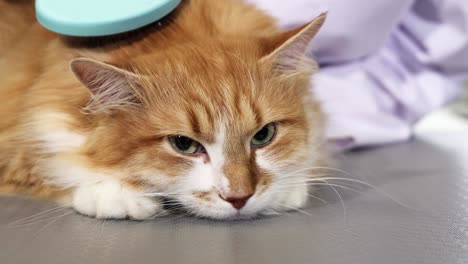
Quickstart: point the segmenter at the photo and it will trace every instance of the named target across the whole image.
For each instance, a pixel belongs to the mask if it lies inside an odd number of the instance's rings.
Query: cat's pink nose
[[[233,207],[239,210],[245,206],[247,202],[252,196],[254,194],[249,194],[251,195],[241,196],[232,196],[224,197],[220,195],[221,198],[226,201],[232,204]]]

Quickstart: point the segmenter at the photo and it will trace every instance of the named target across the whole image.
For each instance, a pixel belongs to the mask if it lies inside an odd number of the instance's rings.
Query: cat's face
[[[90,60],[76,60],[71,66],[95,96],[90,108],[100,121],[100,127],[91,134],[87,153],[97,166],[103,166],[115,170],[121,181],[143,193],[166,197],[195,215],[219,219],[241,218],[291,209],[294,203],[304,203],[307,196],[306,181],[311,176],[309,168],[316,166],[323,157],[322,142],[322,119],[316,103],[310,98],[308,90],[311,65],[298,58],[288,57],[281,61],[280,56],[287,56],[292,48],[296,53],[300,46],[275,48],[273,52],[265,51],[258,47],[240,43],[235,46],[224,43],[215,43],[210,47],[199,47],[181,46],[168,51],[145,55],[130,61],[132,73]]]

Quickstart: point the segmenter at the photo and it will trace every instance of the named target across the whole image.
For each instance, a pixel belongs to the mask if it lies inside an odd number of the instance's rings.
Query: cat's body
[[[166,19],[133,33],[110,37],[90,39],[64,38],[43,29],[35,20],[31,1],[16,1],[0,0],[0,148],[0,193],[20,193],[50,198],[69,204],[84,214],[104,218],[124,218],[145,219],[162,211],[159,196],[169,197],[193,213],[214,218],[228,218],[236,216],[251,216],[270,210],[283,210],[303,206],[307,196],[306,182],[311,173],[307,168],[319,165],[324,156],[322,145],[322,118],[317,105],[306,92],[313,64],[298,57],[317,30],[323,19],[294,31],[281,33],[271,18],[241,1],[194,0],[186,1]],[[171,143],[177,135],[188,137],[201,143],[198,153],[176,152],[183,142]],[[273,141],[258,147],[251,144],[250,138],[269,123]],[[295,178],[281,181],[281,175],[293,173]]]

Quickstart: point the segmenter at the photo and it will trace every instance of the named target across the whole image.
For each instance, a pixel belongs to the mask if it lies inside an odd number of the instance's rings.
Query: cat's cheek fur
[[[154,216],[164,214],[165,212],[161,203],[153,198],[143,196],[139,193],[132,190],[117,181],[112,180],[108,180],[96,183],[80,186],[75,189],[72,202],[73,208],[80,213],[89,216],[95,217],[101,219],[123,219],[144,220]]]
[[[300,186],[292,187],[290,191],[284,198],[284,199],[281,204],[287,209],[293,210],[295,209],[299,209],[305,207],[306,204],[308,199],[308,194],[309,190],[307,185],[304,185]]]
[[[300,178],[294,179],[294,184],[288,183],[288,178],[292,173],[302,169],[296,167],[286,168],[278,168],[272,160],[275,160],[267,157],[269,156],[259,154],[257,158],[257,163],[260,168],[270,171],[274,176],[270,185],[265,190],[263,194],[264,205],[267,209],[271,209],[275,212],[280,212],[289,211],[302,208],[307,204],[309,189],[306,180],[309,176],[305,176]],[[314,164],[311,158],[307,164]],[[262,214],[268,213],[268,210],[262,210]],[[290,187],[286,187],[283,185],[291,185]],[[260,199],[258,203],[261,203]]]

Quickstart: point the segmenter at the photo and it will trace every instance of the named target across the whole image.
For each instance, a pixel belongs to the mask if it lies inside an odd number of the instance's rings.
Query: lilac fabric
[[[322,11],[328,11],[328,20],[311,45],[311,56],[315,57],[321,66],[321,70],[316,76],[312,91],[322,103],[324,111],[328,116],[327,134],[330,141],[335,143],[342,149],[395,142],[407,139],[412,135],[412,125],[424,115],[448,102],[461,92],[462,82],[468,78],[468,0],[394,0],[390,1],[360,0],[347,1],[341,0],[248,0],[278,18],[281,27],[287,29],[309,22]]]

